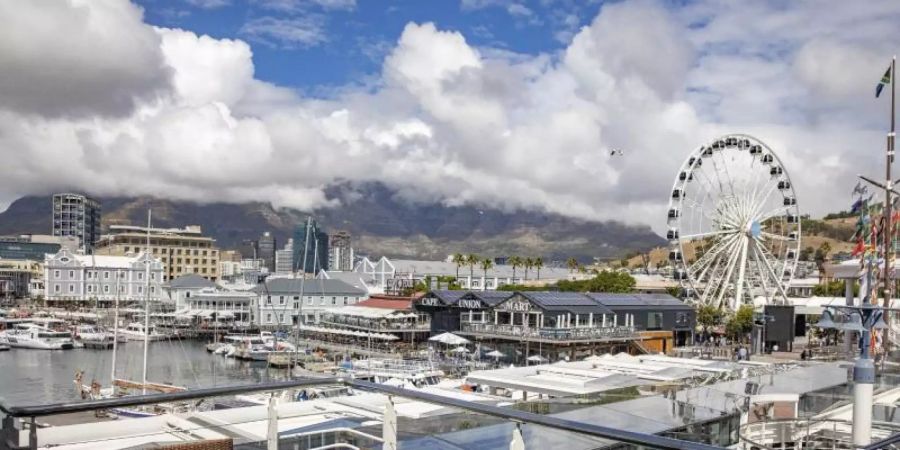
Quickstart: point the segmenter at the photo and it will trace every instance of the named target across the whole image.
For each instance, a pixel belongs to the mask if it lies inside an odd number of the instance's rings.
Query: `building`
[[[275,271],[276,266],[275,257],[276,246],[277,244],[275,237],[269,232],[264,232],[257,241],[257,258],[263,260],[263,266],[267,268],[270,272]]]
[[[197,327],[202,330],[208,330],[218,327],[222,330],[246,329],[252,326],[251,306],[256,296],[255,292],[239,291],[220,291],[214,288],[208,287],[200,289],[190,296],[185,298],[183,308],[178,310],[176,314],[191,316],[197,318]]]
[[[53,194],[52,207],[52,236],[74,236],[79,240],[79,244],[85,253],[89,253],[93,248],[100,238],[101,226],[101,206],[99,202],[87,196],[69,193]]]
[[[348,305],[354,305],[368,298],[368,292],[364,289],[355,287],[338,280],[303,279],[297,278],[272,278],[266,280],[255,288],[258,297],[254,305],[255,312],[254,317],[257,324],[263,327],[289,326],[301,323],[316,323],[323,313]]]
[[[75,252],[80,250],[80,242],[77,237],[71,236],[21,235],[19,236],[0,236],[0,258],[4,259],[25,260],[38,261],[43,262],[46,254],[55,254],[62,248],[66,248],[71,251]]]
[[[324,270],[320,270],[316,277],[319,279],[334,279],[342,281],[355,287],[366,289],[369,295],[384,294],[384,290],[379,288],[374,278],[370,275],[358,272],[328,271]]]
[[[275,260],[274,273],[294,273],[293,253],[294,242],[293,238],[290,238],[284,248],[275,252]]]
[[[503,285],[516,284],[547,284],[566,279],[584,279],[592,275],[576,273],[566,268],[554,267],[542,267],[539,274],[534,268],[526,274],[524,267],[514,267],[507,265],[496,265],[485,271],[478,266],[459,265],[448,261],[430,261],[381,258],[373,261],[364,256],[356,265],[353,270],[370,276],[375,279],[382,292],[399,292],[420,282],[430,281],[434,288],[440,278],[456,278],[461,288],[475,290],[494,290]]]
[[[294,243],[293,250],[293,263],[294,271],[301,271],[314,274],[320,269],[328,269],[328,235],[322,230],[314,219],[310,218],[307,221],[297,225],[294,231],[293,236]]]
[[[327,268],[332,271],[352,271],[354,258],[351,242],[351,234],[347,231],[338,231],[329,235],[328,242],[329,246],[328,257],[329,262]]]
[[[508,355],[521,355],[521,362],[532,356],[553,361],[605,352],[667,352],[676,346],[690,343],[696,320],[693,308],[666,294],[588,294],[569,292],[432,291],[416,302],[416,309],[431,315],[432,333],[453,332],[486,344]]]
[[[12,298],[35,297],[44,295],[44,290],[43,285],[44,275],[43,260],[39,261],[28,259],[6,259],[0,258],[0,298]]]
[[[132,256],[82,255],[64,249],[53,255],[47,255],[44,265],[45,301],[50,304],[59,305],[74,302],[88,302],[105,303],[107,307],[117,300],[125,302],[145,301],[149,297],[150,301],[160,301],[163,297],[162,287],[163,263],[149,254],[143,252]],[[149,284],[147,277],[147,265],[149,264]]]
[[[193,225],[182,228],[153,228],[149,229],[150,247],[154,256],[160,258],[165,266],[164,281],[171,280],[183,275],[192,273],[197,274],[211,281],[216,281],[219,277],[219,251],[213,238],[204,235],[200,226]],[[95,253],[103,255],[126,256],[136,254],[146,249],[148,232],[147,227],[124,225],[111,225],[109,235],[104,235],[97,244]]]
[[[166,294],[168,300],[174,304],[176,311],[187,307],[191,297],[200,293],[200,291],[212,289],[213,291],[217,288],[216,284],[196,274],[187,274],[176,278],[163,285],[163,290]]]

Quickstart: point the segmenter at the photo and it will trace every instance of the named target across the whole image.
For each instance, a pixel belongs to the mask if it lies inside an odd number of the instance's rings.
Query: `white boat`
[[[5,332],[4,335],[10,346],[16,348],[24,348],[48,350],[66,350],[75,348],[71,333],[58,331],[53,331],[35,324],[20,324],[14,328]]]
[[[5,336],[0,336],[0,351],[6,351],[10,350],[10,348],[9,344],[6,339]]]
[[[355,361],[351,363],[344,363],[340,370],[353,378],[397,386],[406,386],[423,387],[438,384],[444,376],[444,372],[436,368],[431,362],[423,361],[388,359],[369,359]]]
[[[151,326],[148,334],[145,330],[144,324],[137,322],[133,322],[123,329],[118,329],[118,334],[125,337],[129,341],[142,341],[146,340],[153,341],[159,341],[171,339],[171,335],[159,332],[156,328]]]
[[[82,341],[100,342],[107,341],[111,342],[114,338],[114,333],[102,329],[91,325],[80,325],[75,327],[74,334],[75,339]],[[124,340],[120,338],[119,342],[123,342]]]

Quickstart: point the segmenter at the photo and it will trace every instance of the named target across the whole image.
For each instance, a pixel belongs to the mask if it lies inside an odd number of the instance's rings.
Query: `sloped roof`
[[[168,284],[169,288],[182,289],[192,289],[215,288],[216,284],[213,282],[196,274],[186,274],[173,279]]]
[[[355,287],[340,280],[322,279],[283,278],[266,279],[265,285],[260,285],[255,288],[257,293],[284,294],[299,295],[302,287],[304,295],[341,295],[364,296],[369,292],[366,289]]]
[[[380,308],[398,310],[407,310],[411,309],[412,299],[410,298],[405,298],[391,299],[380,297],[375,297],[362,301],[357,304],[359,306],[374,308]]]

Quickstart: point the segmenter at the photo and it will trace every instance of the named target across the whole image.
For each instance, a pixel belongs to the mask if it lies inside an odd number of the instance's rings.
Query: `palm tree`
[[[470,269],[470,282],[469,280],[470,286],[471,289],[471,281],[474,276],[474,267],[479,263],[481,259],[475,254],[470,254],[466,256],[466,265],[468,265]]]
[[[578,267],[578,262],[576,258],[572,257],[571,257],[567,259],[567,265],[569,269],[570,272],[575,272]]]
[[[528,278],[528,271],[534,266],[534,262],[532,258],[528,257],[524,259],[523,265],[525,269],[525,280],[529,279]]]
[[[540,279],[540,270],[543,266],[543,261],[542,257],[537,257],[533,260],[533,264],[536,269],[537,273],[537,279]]]
[[[452,262],[456,264],[456,275],[457,281],[459,278],[459,272],[460,266],[466,264],[466,258],[463,254],[459,253],[455,253],[452,257]]]
[[[512,283],[515,284],[516,273],[516,269],[521,266],[523,262],[521,257],[515,256],[511,256],[507,258],[507,264],[512,267]]]
[[[480,265],[484,273],[484,282],[482,286],[482,290],[484,290],[486,286],[487,276],[487,271],[492,268],[494,264],[493,262],[490,258],[486,258],[480,262]]]

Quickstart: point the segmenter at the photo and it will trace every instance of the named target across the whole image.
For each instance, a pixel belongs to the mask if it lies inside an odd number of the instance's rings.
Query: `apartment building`
[[[219,251],[213,238],[204,235],[200,226],[192,225],[184,228],[153,228],[149,229],[150,245],[153,256],[158,257],[164,264],[163,282],[188,274],[196,274],[213,282],[219,279]],[[148,231],[146,227],[125,225],[111,225],[109,234],[102,237],[95,247],[97,255],[116,255],[121,256],[137,254],[146,249]]]
[[[75,236],[79,241],[79,246],[88,254],[100,238],[101,222],[101,206],[99,202],[89,197],[83,195],[70,193],[53,194],[52,207],[52,236]]]
[[[145,253],[129,256],[86,255],[73,253],[65,248],[53,255],[47,255],[44,265],[45,299],[49,304],[61,305],[67,302],[91,302],[104,303],[108,306],[115,300],[126,302],[133,301],[143,301],[148,298],[152,301],[160,301],[163,295],[161,288],[162,284],[163,264],[158,258],[153,258]],[[147,276],[149,263],[149,283]]]

